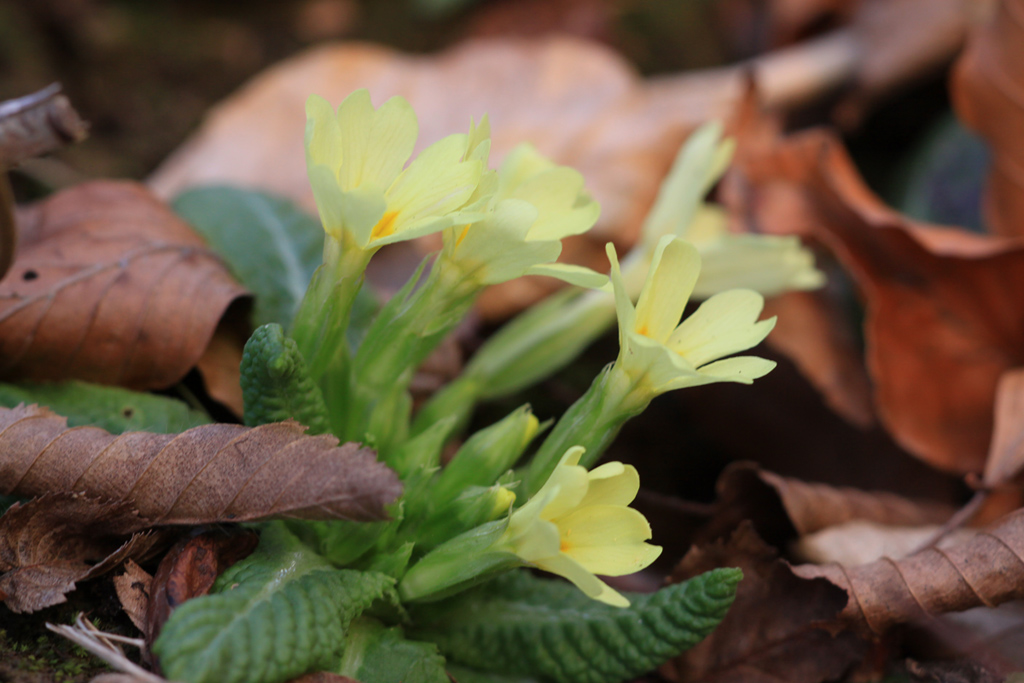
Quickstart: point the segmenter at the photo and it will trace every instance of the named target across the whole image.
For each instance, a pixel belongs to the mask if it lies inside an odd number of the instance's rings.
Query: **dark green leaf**
[[[357,680],[363,683],[450,683],[445,671],[445,661],[433,643],[407,640],[400,627],[386,627],[374,618],[362,617],[353,622],[350,627],[341,664],[337,670],[340,674]]]
[[[735,596],[735,589],[743,574],[738,569],[718,569],[650,594],[630,594],[631,607],[618,609],[590,599],[566,582],[535,578],[526,571],[514,572],[441,604],[425,606],[414,614],[418,628],[411,636],[436,642],[442,652],[452,663],[485,672],[535,677],[559,683],[613,683],[641,675],[701,641],[723,619]]]
[[[321,434],[329,432],[328,415],[321,390],[308,374],[305,362],[295,342],[286,336],[280,325],[273,323],[259,327],[252,335],[244,347],[241,369],[241,385],[244,401],[244,423],[253,426],[293,419],[309,428],[308,434]]]
[[[391,578],[375,573],[335,569],[289,532],[282,522],[267,524],[256,552],[224,573],[215,584],[214,594],[190,600],[174,611],[153,647],[168,679],[193,683],[277,683],[310,671],[332,669],[338,664],[349,623],[378,600],[397,602]]]
[[[48,384],[40,383],[0,384],[0,407],[14,407],[21,403],[46,406],[59,415],[67,417],[69,426],[95,426],[115,434],[131,431],[145,431],[159,433],[176,433],[211,422],[210,417],[176,399],[114,387],[105,386],[75,381]]]

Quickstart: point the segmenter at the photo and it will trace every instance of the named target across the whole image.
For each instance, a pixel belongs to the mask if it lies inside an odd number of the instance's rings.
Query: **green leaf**
[[[244,402],[244,424],[253,426],[293,419],[310,428],[308,434],[321,434],[329,432],[328,414],[321,390],[308,374],[305,362],[294,340],[287,337],[279,324],[273,323],[259,327],[245,344],[241,366],[241,385]]]
[[[400,627],[386,627],[377,620],[364,617],[353,622],[350,628],[341,665],[335,670],[340,674],[367,683],[451,683],[445,671],[445,661],[434,644],[406,639]]]
[[[254,322],[258,325],[276,322],[287,328],[293,318],[314,271],[321,263],[324,234],[318,222],[289,201],[265,193],[226,186],[211,186],[188,190],[175,198],[171,207],[193,226],[224,259],[235,276],[255,295]]]
[[[159,433],[177,433],[212,421],[205,413],[191,408],[181,401],[167,397],[78,381],[56,383],[0,384],[0,406],[14,407],[21,403],[46,406],[59,415],[67,417],[69,426],[95,426],[115,434],[131,431],[145,431]]]
[[[413,614],[418,627],[413,637],[436,642],[444,655],[455,664],[486,672],[526,676],[559,683],[613,683],[635,677],[651,670],[699,642],[717,626],[734,600],[736,587],[743,574],[737,569],[718,569],[650,594],[630,594],[630,608],[616,608],[590,599],[566,582],[535,578],[526,571],[513,572],[442,604],[426,606]]]
[[[329,563],[300,542],[281,522],[266,524],[257,552],[224,572],[215,585],[214,594],[190,600],[174,611],[153,647],[168,679],[193,683],[272,683],[287,680],[312,670],[331,669],[338,664],[349,623],[378,600],[397,602],[391,578],[375,573],[333,569]]]
[[[275,322],[289,329],[314,272],[321,263],[324,234],[319,221],[288,200],[258,191],[226,186],[207,186],[188,190],[174,198],[172,208],[196,229],[223,258],[232,272],[255,296],[253,321],[256,326]],[[354,300],[347,336],[350,346],[357,347],[381,305],[371,287],[364,284]]]

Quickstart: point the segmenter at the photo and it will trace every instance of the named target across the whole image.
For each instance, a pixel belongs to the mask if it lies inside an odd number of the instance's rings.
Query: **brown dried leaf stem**
[[[877,636],[896,624],[954,611],[961,611],[982,605],[990,607],[1024,597],[1024,508],[1003,518],[997,525],[962,542],[944,549],[930,548],[897,562],[887,558],[846,570],[838,565],[804,565],[793,568],[796,574],[804,578],[825,578],[848,592],[849,601],[832,627],[849,628],[866,635]]]

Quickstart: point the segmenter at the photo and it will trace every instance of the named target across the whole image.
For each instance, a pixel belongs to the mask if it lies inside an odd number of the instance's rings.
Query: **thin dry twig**
[[[70,640],[99,658],[118,671],[128,674],[143,683],[168,683],[167,680],[148,671],[131,661],[116,643],[121,642],[140,648],[144,646],[142,639],[134,639],[100,631],[79,612],[74,626],[46,623],[46,628]]]

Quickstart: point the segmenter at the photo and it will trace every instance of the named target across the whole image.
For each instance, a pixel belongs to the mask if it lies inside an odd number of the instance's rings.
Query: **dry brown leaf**
[[[819,564],[835,563],[847,568],[872,562],[884,557],[898,559],[917,551],[934,539],[940,527],[936,525],[924,526],[891,526],[874,522],[856,520],[827,528],[800,538],[791,545],[791,553],[798,561]],[[958,529],[945,535],[936,543],[936,547],[942,548],[972,535],[974,531]]]
[[[1001,234],[1015,236],[1024,235],[1024,119],[1024,72],[1019,68],[1024,61],[1024,0],[1000,0],[990,19],[975,29],[956,66],[952,84],[953,101],[959,118],[986,139],[993,154],[993,161],[986,191],[985,206],[987,221],[993,230]]]
[[[83,495],[64,493],[44,496],[26,503],[13,505],[0,519],[0,597],[11,610],[18,613],[31,612],[66,601],[65,594],[75,589],[76,583],[105,573],[130,557],[141,557],[160,539],[155,534],[131,534],[147,524],[128,503],[107,503]]]
[[[1013,369],[1004,373],[998,383],[995,405],[994,431],[982,479],[983,484],[992,488],[1007,483],[1019,475],[1024,464],[1024,369]]]
[[[230,410],[239,418],[244,414],[244,402],[241,386],[241,363],[245,344],[251,333],[248,307],[231,306],[215,331],[206,349],[195,365],[202,378],[204,387],[209,396]]]
[[[189,599],[208,594],[218,576],[226,569],[252,553],[258,543],[258,535],[252,530],[237,530],[231,531],[207,531],[195,536],[180,540],[162,560],[152,581],[143,631],[147,644],[152,644],[158,636],[164,624],[175,609]]]
[[[915,501],[890,493],[855,489],[801,481],[762,470],[753,463],[732,463],[718,480],[718,511],[707,532],[707,537],[716,538],[730,533],[744,519],[752,520],[759,535],[774,545],[783,545],[792,539],[855,520],[898,526],[914,526],[943,523],[956,511],[951,506],[923,501]]]
[[[812,131],[764,146],[759,153],[749,155],[739,173],[743,174],[733,210],[760,225],[782,226],[790,215],[813,227],[855,279],[866,301],[865,327],[867,366],[874,385],[874,402],[881,421],[903,447],[934,466],[958,473],[981,471],[991,433],[996,384],[1004,370],[1024,364],[1024,300],[1014,296],[1024,290],[1024,248],[1006,240],[913,223],[884,206],[865,186],[839,142],[825,132]]]
[[[944,549],[929,548],[899,561],[886,559],[847,569],[834,565],[802,565],[793,568],[796,575],[806,578],[826,578],[847,592],[850,598],[845,608],[833,624],[833,628],[847,628],[863,635],[880,636],[894,625],[952,611],[960,611],[981,605],[992,606],[1024,597],[1024,508],[1004,518],[994,527]]]
[[[101,499],[128,503],[153,525],[212,523],[216,521],[243,521],[273,517],[367,520],[387,519],[385,507],[401,494],[401,485],[394,473],[376,460],[372,451],[350,442],[339,447],[337,439],[328,435],[304,436],[305,428],[294,422],[273,423],[252,428],[229,424],[203,425],[177,435],[130,432],[116,436],[94,427],[67,428],[66,419],[35,405],[0,410],[0,494],[30,497],[53,491],[80,491]]]
[[[741,526],[728,541],[723,540],[704,547],[695,547],[684,558],[671,578],[678,582],[716,567],[740,567],[744,573],[735,602],[723,621],[704,641],[664,666],[661,671],[677,682],[702,681],[720,683],[777,683],[781,680],[793,683],[817,683],[838,678],[863,657],[867,646],[852,634],[833,636],[816,626],[817,622],[833,619],[846,603],[846,596],[827,581],[809,580],[796,576],[788,565],[777,557],[777,552],[765,544],[748,523]]]
[[[122,607],[132,622],[141,632],[145,632],[150,594],[153,577],[130,558],[125,564],[125,572],[113,578],[114,587]]]
[[[81,184],[25,209],[20,215],[21,244],[14,267],[0,283],[0,373],[8,378],[46,380],[73,378],[140,389],[167,387],[180,379],[199,360],[227,306],[245,293],[198,235],[142,186],[127,182],[101,181]]]
[[[828,290],[812,292],[791,292],[766,300],[764,317],[776,316],[777,322],[766,342],[791,359],[804,377],[817,388],[830,408],[856,426],[867,429],[875,424],[874,409],[871,398],[871,388],[856,336],[835,294]]]
[[[761,58],[751,64],[644,80],[619,56],[601,45],[564,37],[470,41],[433,56],[411,56],[368,44],[324,45],[287,60],[262,73],[210,112],[200,130],[154,173],[149,184],[166,199],[193,185],[220,183],[257,187],[291,198],[312,212],[315,208],[306,176],[304,153],[299,141],[304,125],[304,102],[314,92],[337,104],[356,88],[367,87],[377,103],[392,95],[405,95],[417,112],[420,124],[419,148],[450,133],[465,132],[470,118],[490,113],[493,135],[492,159],[498,163],[517,143],[530,142],[558,162],[579,169],[603,210],[592,233],[567,240],[562,260],[605,268],[603,244],[612,239],[621,249],[630,247],[681,142],[692,128],[713,118],[724,118],[742,94],[747,74],[757,72],[767,102],[783,106],[804,103],[854,78],[863,63],[862,41],[888,36],[842,31],[827,38]],[[484,297],[479,306],[486,317],[504,316],[551,291],[551,281],[535,278],[501,286]],[[950,52],[957,46],[925,40],[927,49]],[[928,8],[951,0],[930,0],[922,6],[921,21],[931,13]],[[901,65],[886,63],[886,68],[898,70]]]

